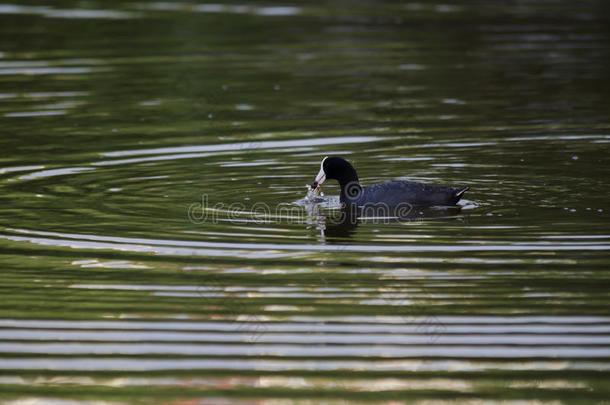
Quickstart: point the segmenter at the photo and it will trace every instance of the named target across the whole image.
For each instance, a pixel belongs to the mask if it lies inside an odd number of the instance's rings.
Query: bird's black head
[[[320,185],[327,179],[333,179],[338,180],[341,186],[353,182],[358,183],[358,177],[356,171],[348,161],[340,157],[334,156],[330,156],[323,159],[320,170],[314,182],[311,187],[314,189]]]

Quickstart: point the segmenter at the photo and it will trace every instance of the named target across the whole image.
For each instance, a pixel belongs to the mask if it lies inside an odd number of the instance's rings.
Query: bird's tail
[[[469,187],[467,186],[460,188],[455,191],[454,196],[456,200],[455,201],[456,203],[462,198],[464,193],[469,190]]]

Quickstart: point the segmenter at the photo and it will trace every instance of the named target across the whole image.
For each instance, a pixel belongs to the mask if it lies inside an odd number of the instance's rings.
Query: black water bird
[[[404,204],[414,206],[442,206],[455,205],[470,187],[456,187],[400,180],[386,182],[365,187],[361,186],[355,169],[348,161],[340,157],[330,156],[322,160],[320,170],[311,188],[316,189],[327,179],[333,179],[338,181],[340,186],[340,201],[347,206],[383,205],[393,207]]]

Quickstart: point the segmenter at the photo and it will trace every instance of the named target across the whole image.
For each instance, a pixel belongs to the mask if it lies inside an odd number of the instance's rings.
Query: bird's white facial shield
[[[326,174],[324,171],[323,165],[326,158],[324,158],[321,163],[320,168],[320,170],[316,177],[314,182],[312,185],[312,189],[314,189],[320,186],[326,179]]]

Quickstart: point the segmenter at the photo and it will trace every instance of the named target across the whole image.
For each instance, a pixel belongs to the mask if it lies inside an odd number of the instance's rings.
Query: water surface
[[[610,54],[610,10],[604,1],[577,2],[378,2],[271,3],[113,2],[8,3],[0,5],[0,242],[0,400],[9,403],[254,403],[293,403],[466,401],[595,402],[607,399],[610,352],[608,187],[610,130],[607,65]],[[364,185],[395,178],[471,187],[458,209],[415,210],[406,218],[365,218],[342,223],[336,184],[324,183],[324,204],[308,204],[303,199],[324,155],[342,155],[354,164]]]

